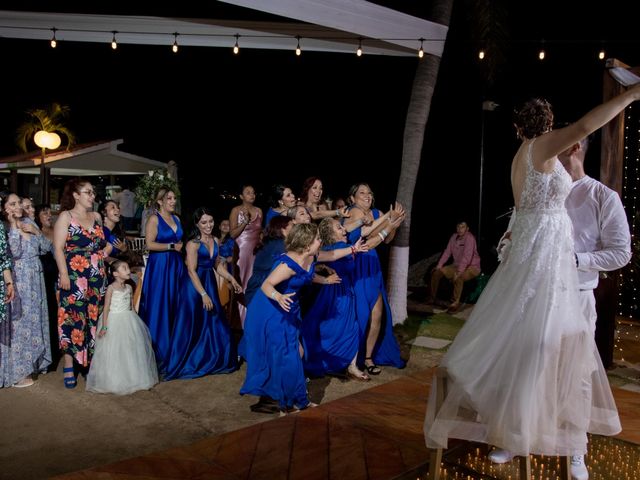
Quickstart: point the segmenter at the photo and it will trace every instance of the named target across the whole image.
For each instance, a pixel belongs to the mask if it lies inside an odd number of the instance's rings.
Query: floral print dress
[[[70,281],[70,290],[60,290],[60,304],[58,312],[58,331],[62,353],[71,355],[79,365],[85,367],[89,366],[94,352],[97,320],[102,311],[103,305],[103,299],[106,289],[106,276],[104,264],[104,254],[103,250],[107,244],[102,226],[95,220],[91,230],[87,230],[68,212],[71,217],[65,247],[65,258]]]

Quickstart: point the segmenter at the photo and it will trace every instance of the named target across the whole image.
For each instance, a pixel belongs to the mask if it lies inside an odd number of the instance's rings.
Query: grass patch
[[[419,336],[425,336],[449,340],[453,340],[465,322],[464,320],[445,313],[436,313],[438,314],[420,316],[410,315],[404,323],[394,327],[396,335],[400,342],[407,342]]]

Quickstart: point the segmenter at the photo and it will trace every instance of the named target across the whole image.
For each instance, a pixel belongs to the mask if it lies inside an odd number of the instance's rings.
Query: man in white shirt
[[[626,265],[631,260],[631,240],[628,222],[622,203],[617,193],[596,180],[586,175],[584,171],[584,161],[589,141],[587,137],[574,145],[558,156],[559,160],[573,179],[573,186],[565,204],[574,227],[574,248],[584,311],[590,321],[595,332],[596,311],[593,290],[598,286],[599,272],[616,270]]]
[[[125,230],[129,231],[134,229],[134,218],[136,209],[135,195],[126,185],[123,190],[119,193],[117,199],[119,203],[120,213],[123,218],[123,222]]]
[[[573,180],[572,190],[566,200],[565,204],[574,228],[574,249],[580,287],[580,299],[583,311],[590,324],[595,336],[597,316],[594,289],[598,286],[599,272],[616,270],[625,266],[631,260],[631,236],[625,211],[618,194],[600,182],[586,175],[584,168],[584,161],[590,139],[586,138],[575,144],[558,156],[560,161]],[[599,337],[604,337],[607,343],[612,342],[615,334],[615,315],[602,315],[598,323]],[[573,478],[588,478],[583,456],[573,456],[571,460],[571,467]],[[604,365],[610,364],[609,359],[603,358]],[[607,348],[600,348],[602,357]]]

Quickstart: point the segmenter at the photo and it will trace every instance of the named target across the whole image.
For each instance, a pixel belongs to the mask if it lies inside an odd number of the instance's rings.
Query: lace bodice
[[[554,210],[564,209],[565,200],[570,192],[572,183],[571,178],[559,161],[556,159],[554,170],[550,173],[542,173],[535,170],[533,166],[531,151],[535,140],[532,140],[528,147],[527,156],[527,171],[519,204],[520,205],[519,212],[529,211]]]
[[[112,294],[110,308],[110,313],[119,313],[131,310],[131,295],[132,291],[131,286],[125,284],[125,290],[122,291],[114,289]]]

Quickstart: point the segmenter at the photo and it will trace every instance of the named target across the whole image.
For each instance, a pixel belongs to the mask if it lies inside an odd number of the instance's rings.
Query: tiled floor
[[[134,480],[157,479],[238,479],[293,480],[336,479],[340,480],[363,479],[394,479],[422,469],[428,457],[423,438],[422,428],[432,371],[426,370],[305,411],[204,440],[193,444],[57,477],[59,479],[129,479]],[[640,394],[620,389],[613,389],[623,425],[620,439],[640,444]]]

